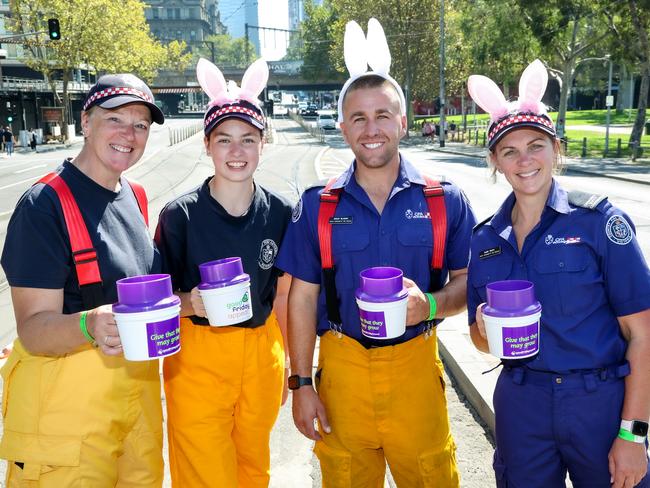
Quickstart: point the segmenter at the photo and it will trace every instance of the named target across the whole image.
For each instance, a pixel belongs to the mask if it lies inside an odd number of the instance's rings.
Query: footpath
[[[492,397],[500,369],[488,372],[500,362],[492,356],[477,351],[470,340],[467,322],[467,313],[446,319],[438,328],[437,333],[441,358],[449,372],[454,378],[463,393],[489,428],[494,434],[494,412]],[[603,158],[564,158],[564,172],[604,177],[641,184],[650,185],[650,159],[641,159],[634,162],[625,159]],[[402,147],[416,147],[437,152],[442,152],[485,160],[487,149],[479,146],[454,142],[446,142],[446,146],[442,148],[418,135],[413,135],[401,142]]]

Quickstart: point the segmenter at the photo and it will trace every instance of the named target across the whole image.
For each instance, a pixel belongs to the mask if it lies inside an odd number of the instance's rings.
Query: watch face
[[[297,375],[293,375],[288,377],[288,386],[290,390],[295,390],[303,386],[312,384],[312,379],[309,377],[301,377]]]
[[[647,436],[648,432],[648,423],[640,421],[633,421],[632,424],[632,433],[635,435],[644,437]]]

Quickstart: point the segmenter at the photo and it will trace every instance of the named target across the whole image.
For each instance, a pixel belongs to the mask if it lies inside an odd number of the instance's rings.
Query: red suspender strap
[[[103,303],[103,291],[101,287],[102,282],[96,252],[94,248],[78,206],[67,184],[57,173],[50,173],[37,182],[48,185],[55,190],[60,202],[64,216],[66,227],[69,235],[73,261],[79,283],[83,303],[85,308],[95,308]]]
[[[127,180],[135,196],[140,210],[144,218],[146,226],[149,227],[148,210],[148,201],[146,193],[143,186],[136,182]]]
[[[340,199],[341,188],[333,189],[331,188],[338,178],[332,178],[327,184],[320,196],[320,203],[318,217],[318,232],[321,260],[321,265],[323,270],[326,304],[328,319],[332,324],[341,324],[341,321],[338,298],[335,285],[335,271],[333,263],[332,248],[332,227],[331,220],[335,214],[336,208]]]
[[[424,189],[424,193],[429,212],[433,235],[433,248],[431,264],[431,281],[430,285],[431,291],[442,289],[441,276],[445,252],[447,224],[446,209],[444,197],[444,190],[439,182],[425,175],[424,177],[426,184]]]

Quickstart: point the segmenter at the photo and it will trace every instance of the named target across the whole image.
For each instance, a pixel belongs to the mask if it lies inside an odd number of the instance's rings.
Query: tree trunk
[[[577,18],[574,22],[571,42],[568,48],[568,52],[564,59],[564,63],[562,75],[562,84],[556,124],[558,138],[563,139],[565,136],[565,126],[567,105],[569,96],[575,74],[576,58],[576,41],[579,24]]]
[[[648,92],[650,88],[650,67],[646,65],[643,71],[641,80],[639,96],[637,108],[637,113],[636,117],[629,141],[629,145],[634,148],[639,147],[645,124],[647,103],[648,99]],[[636,151],[633,155],[633,160],[636,156]]]
[[[629,143],[634,148],[639,147],[644,127],[646,116],[646,111],[648,96],[648,92],[650,85],[650,45],[647,33],[640,19],[637,9],[636,0],[628,0],[632,22],[639,37],[641,47],[639,55],[641,59],[642,69],[642,74],[641,83],[637,108],[638,109],[636,119],[630,137]],[[633,159],[636,159],[637,151],[633,148]]]
[[[69,112],[70,103],[68,89],[68,85],[71,78],[71,70],[65,70],[63,73],[63,123],[62,134],[64,141],[69,140],[68,127],[71,118],[71,114]]]

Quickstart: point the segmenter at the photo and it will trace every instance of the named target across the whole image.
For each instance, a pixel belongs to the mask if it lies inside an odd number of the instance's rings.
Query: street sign
[[[41,107],[42,116],[42,120],[45,122],[57,123],[63,125],[63,107]]]
[[[612,107],[614,104],[614,96],[612,95],[608,95],[610,96],[606,96],[606,107]]]

